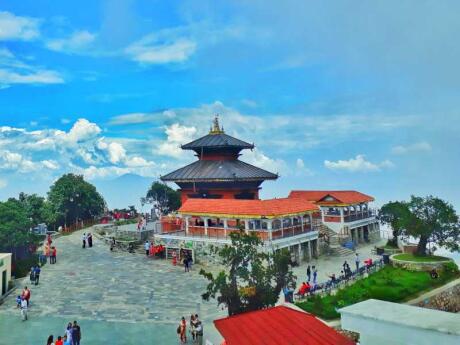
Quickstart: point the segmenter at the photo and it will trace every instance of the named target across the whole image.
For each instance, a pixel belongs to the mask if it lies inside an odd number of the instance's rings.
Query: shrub
[[[443,263],[443,268],[444,272],[450,274],[454,275],[458,275],[459,273],[459,269],[457,265],[453,262]]]

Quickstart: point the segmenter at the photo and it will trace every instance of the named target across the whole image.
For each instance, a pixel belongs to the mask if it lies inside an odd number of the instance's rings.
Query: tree
[[[379,212],[378,218],[382,224],[387,224],[391,227],[392,231],[392,239],[387,242],[394,247],[397,247],[397,241],[398,237],[401,233],[404,227],[404,223],[403,220],[409,216],[410,211],[408,207],[407,203],[401,202],[395,201],[397,202],[390,202],[382,206]]]
[[[31,221],[32,225],[36,225],[45,221],[44,215],[45,199],[44,197],[41,197],[36,194],[31,194],[29,195],[22,192],[19,195],[19,202],[21,202],[26,211],[28,217]]]
[[[293,283],[295,278],[290,268],[290,254],[286,249],[270,254],[260,252],[262,241],[254,234],[245,234],[244,231],[230,233],[232,245],[226,245],[217,252],[227,269],[220,272],[215,276],[211,273],[200,269],[200,273],[209,281],[206,292],[201,295],[204,300],[212,298],[217,298],[218,305],[223,304],[227,306],[229,316],[248,311],[257,310],[274,305],[277,301],[282,288]]]
[[[142,200],[145,203],[151,203],[156,206],[161,216],[177,210],[181,205],[180,193],[165,184],[155,181],[151,186],[146,195],[146,198]]]
[[[97,191],[93,185],[85,181],[82,175],[65,174],[56,181],[50,188],[48,195],[48,200],[60,220],[66,224],[68,221],[75,222],[81,219],[90,219],[103,213],[105,208],[105,202],[103,198]]]
[[[13,259],[16,260],[16,252],[14,248],[32,243],[36,240],[34,235],[30,233],[29,228],[31,223],[23,204],[18,200],[12,198],[5,202],[0,202],[0,251],[5,250],[11,251],[13,254]]]
[[[424,198],[412,196],[409,202],[404,202],[389,203],[383,206],[381,210],[385,210],[384,217],[380,218],[383,222],[391,225],[393,229],[397,229],[400,234],[404,236],[411,236],[418,239],[416,255],[426,256],[426,248],[429,242],[437,245],[442,246],[452,251],[459,250],[460,230],[459,219],[452,205],[441,199],[432,196],[428,196]]]

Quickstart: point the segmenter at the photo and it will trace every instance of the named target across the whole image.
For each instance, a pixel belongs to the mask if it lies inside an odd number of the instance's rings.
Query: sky
[[[190,152],[180,150],[179,146],[207,133],[214,115],[218,114],[226,133],[255,144],[256,150],[243,152],[241,159],[281,175],[276,182],[264,182],[261,195],[265,198],[286,196],[292,189],[353,189],[375,196],[377,206],[387,201],[408,199],[411,194],[440,196],[460,208],[460,189],[458,179],[460,164],[460,67],[459,21],[460,1],[290,1],[164,1],[98,0],[71,2],[67,1],[5,0],[0,3],[0,201],[23,192],[45,195],[50,185],[65,172],[78,173],[97,185],[129,173],[154,179],[195,160]],[[129,194],[129,184],[119,188],[136,201],[141,196]],[[115,206],[111,195],[104,195],[111,206]]]

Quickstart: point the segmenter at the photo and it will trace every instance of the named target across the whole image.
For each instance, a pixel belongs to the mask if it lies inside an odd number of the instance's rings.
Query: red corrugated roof
[[[193,213],[202,214],[237,215],[258,216],[263,216],[267,217],[274,216],[278,216],[318,210],[318,207],[309,201],[301,198],[289,198],[262,200],[250,200],[228,199],[199,199],[190,198],[182,205],[178,212],[182,213],[193,214]]]
[[[338,202],[323,201],[327,196],[331,196],[339,202],[337,203],[350,204],[356,204],[358,203],[374,201],[374,198],[370,196],[357,191],[318,191],[298,190],[290,191],[289,198],[301,198],[310,201],[318,203],[332,204]]]
[[[338,345],[356,345],[353,341],[347,338],[322,322],[312,315],[283,306],[279,306],[271,308],[241,314],[213,321],[216,327],[225,339],[227,345]]]

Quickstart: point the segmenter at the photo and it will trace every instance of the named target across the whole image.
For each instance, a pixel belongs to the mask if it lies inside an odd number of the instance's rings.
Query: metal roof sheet
[[[278,175],[254,166],[239,160],[199,160],[161,177],[161,180],[166,181],[188,182],[205,181],[213,180],[216,181],[254,180],[262,180],[277,179]]]
[[[244,149],[250,149],[254,148],[254,145],[228,135],[224,133],[220,133],[216,134],[209,134],[186,144],[181,146],[182,149],[187,150],[194,150],[204,148],[219,148],[230,147]]]

